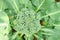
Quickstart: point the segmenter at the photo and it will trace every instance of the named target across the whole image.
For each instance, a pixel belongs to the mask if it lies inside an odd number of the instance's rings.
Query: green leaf
[[[14,10],[17,14],[19,11],[19,4],[18,0],[4,0],[8,8],[14,9]],[[18,2],[18,3],[17,4],[17,2]]]
[[[58,27],[57,25],[53,31],[54,31],[54,34],[48,37],[47,36],[47,40],[60,40],[60,26]]]
[[[7,35],[8,35],[10,29],[9,24],[9,19],[6,13],[2,11],[0,11],[0,20],[1,18],[0,23],[0,40],[8,40],[9,39]]]
[[[0,10],[5,10],[3,9],[7,8],[7,6],[5,2],[4,4],[4,0],[0,0]]]

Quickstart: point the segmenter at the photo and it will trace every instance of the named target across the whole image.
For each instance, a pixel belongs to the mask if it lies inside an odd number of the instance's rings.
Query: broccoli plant
[[[60,38],[59,30],[60,32],[60,30],[59,26],[60,28],[60,1],[58,0],[0,0],[0,40],[60,40],[59,36]]]

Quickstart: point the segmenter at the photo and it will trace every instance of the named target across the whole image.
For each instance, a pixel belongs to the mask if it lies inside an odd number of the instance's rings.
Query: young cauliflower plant
[[[21,10],[19,14],[18,14],[16,19],[17,21],[17,23],[14,28],[16,31],[22,33],[20,34],[25,34],[25,39],[27,40],[31,40],[30,37],[39,31],[41,27],[39,21],[39,17],[41,16],[37,16],[40,14],[34,12],[33,10],[26,8],[25,8]]]

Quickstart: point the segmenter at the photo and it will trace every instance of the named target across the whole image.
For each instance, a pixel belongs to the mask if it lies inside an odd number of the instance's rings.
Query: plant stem
[[[31,40],[31,36],[25,36],[25,40]]]
[[[49,13],[46,15],[41,17],[41,19],[52,15],[59,14],[60,12],[60,11],[56,11],[58,12]]]
[[[36,11],[37,13],[38,11],[41,7],[45,1],[45,0],[42,1],[42,2],[38,7]]]
[[[12,0],[16,8],[17,9],[15,9],[17,13],[19,13],[19,9],[16,2],[14,1],[16,0]]]

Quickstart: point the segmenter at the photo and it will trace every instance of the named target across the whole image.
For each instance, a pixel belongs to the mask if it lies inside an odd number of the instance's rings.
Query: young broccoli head
[[[19,14],[18,14],[16,19],[17,21],[17,23],[15,27],[14,26],[15,30],[16,30],[24,34],[28,34],[26,35],[30,34],[33,34],[39,31],[41,27],[40,26],[39,20],[37,16],[38,16],[38,14],[34,12],[34,11],[30,9],[25,8],[21,10]]]

